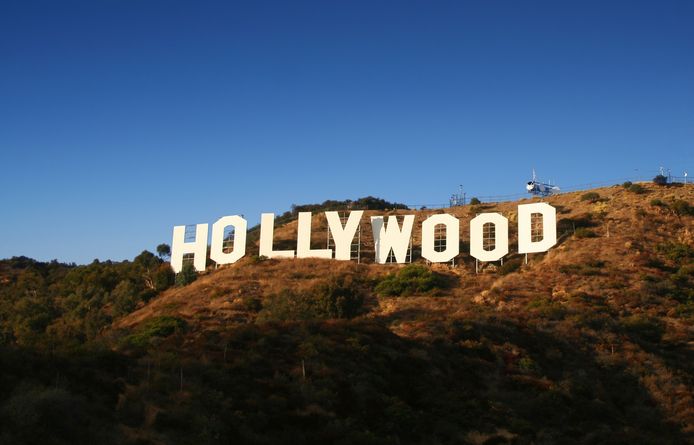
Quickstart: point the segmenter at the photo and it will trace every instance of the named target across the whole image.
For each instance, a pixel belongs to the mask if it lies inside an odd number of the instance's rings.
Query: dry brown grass
[[[693,238],[692,217],[681,217],[648,204],[654,198],[669,202],[680,198],[694,203],[694,186],[670,188],[644,183],[646,194],[635,194],[618,185],[594,190],[603,198],[599,203],[593,203],[581,200],[582,192],[569,193],[545,199],[558,209],[559,243],[546,254],[532,254],[518,272],[503,277],[495,273],[475,274],[473,261],[465,251],[457,258],[457,266],[433,265],[435,269],[454,275],[459,284],[446,291],[446,295],[412,300],[398,300],[376,307],[376,315],[381,309],[384,315],[392,314],[394,305],[415,306],[438,313],[440,305],[446,305],[448,311],[463,310],[452,306],[474,302],[502,307],[506,310],[516,310],[538,295],[548,296],[580,292],[605,294],[638,292],[640,277],[644,272],[644,257],[655,251],[657,244],[674,239],[691,244]],[[366,211],[362,223],[362,263],[308,259],[254,261],[251,257],[257,247],[249,246],[247,257],[235,264],[209,272],[187,287],[171,289],[116,324],[117,328],[135,325],[150,317],[160,315],[177,315],[193,321],[220,322],[248,322],[254,317],[239,304],[240,298],[255,297],[261,299],[287,288],[299,291],[310,288],[331,274],[351,273],[374,279],[402,266],[373,264],[373,242],[369,216],[388,214],[416,214],[413,238],[415,249],[421,244],[421,222],[429,216],[443,210],[406,211],[397,210],[392,212]],[[478,212],[498,211],[515,222],[518,205],[538,201],[533,198],[512,202],[444,209],[461,220],[461,238],[466,244],[469,239],[469,220]],[[322,213],[313,216],[313,248],[325,248],[327,236],[327,224]],[[276,228],[276,245],[295,247],[296,220]],[[590,214],[596,238],[577,238],[572,235],[574,221],[584,220]],[[577,267],[597,262],[605,265],[567,273],[566,268]],[[510,232],[511,253],[516,248],[517,238],[512,222]]]

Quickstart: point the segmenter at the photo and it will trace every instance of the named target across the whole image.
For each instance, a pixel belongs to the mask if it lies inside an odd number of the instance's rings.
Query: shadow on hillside
[[[206,443],[403,443],[471,443],[479,437],[490,443],[685,443],[685,436],[667,422],[647,392],[627,369],[601,363],[579,346],[586,339],[566,338],[516,322],[483,315],[478,319],[441,319],[436,311],[409,308],[375,320],[270,323],[244,326],[222,332],[204,347],[189,345],[187,350],[172,348],[176,360],[151,371],[143,365],[133,374],[135,381],[152,383],[147,391],[125,395],[126,405],[141,406],[156,400],[162,410],[151,426],[173,442],[201,442],[202,431],[215,431],[215,439]],[[416,339],[397,336],[385,326],[393,320],[407,320],[430,325],[430,336]],[[181,372],[184,376],[185,399],[178,397]]]
[[[460,355],[466,373],[472,371],[482,385],[475,389],[475,398],[486,400],[507,418],[507,422],[496,420],[491,422],[498,427],[502,425],[519,435],[520,444],[529,440],[551,443],[684,443],[686,437],[672,425],[665,421],[655,402],[630,371],[621,366],[600,363],[579,344],[586,339],[566,338],[511,321],[503,321],[492,317],[478,320],[462,319],[449,320],[444,326],[430,326],[431,337],[425,342],[414,342],[420,349],[425,344],[428,357],[442,354],[455,363],[455,357]],[[431,311],[408,308],[382,318],[382,322],[405,321],[419,321],[431,319]],[[669,363],[689,357],[689,352],[679,348],[669,358],[663,357]],[[687,372],[688,365],[681,363],[675,367]],[[474,425],[483,431],[483,425]],[[507,443],[499,438],[499,443]]]
[[[666,422],[653,400],[627,369],[601,363],[579,346],[586,339],[562,336],[518,322],[480,314],[476,319],[455,318],[432,320],[432,311],[409,308],[376,320],[309,322],[275,322],[246,325],[198,337],[198,342],[172,338],[152,347],[138,359],[88,360],[79,357],[22,359],[2,353],[5,377],[0,400],[0,429],[30,441],[47,433],[12,414],[18,402],[39,408],[51,425],[64,413],[65,402],[80,404],[89,399],[90,411],[81,411],[80,418],[90,419],[91,413],[113,435],[121,424],[136,430],[140,443],[383,443],[400,444],[433,443],[686,443],[687,437]],[[394,335],[385,325],[394,318],[430,324],[431,336],[415,339]],[[47,390],[55,383],[56,372],[65,391],[54,402],[43,392],[23,392],[22,382],[30,382]],[[54,441],[73,439],[87,426],[80,422],[67,422],[52,432]],[[126,381],[128,386],[120,386],[117,405],[113,384],[99,385],[100,381]],[[125,437],[117,437],[116,442],[129,443]]]
[[[694,383],[694,351],[691,346],[685,343],[680,343],[676,344],[663,342],[656,344],[646,341],[635,339],[638,342],[639,346],[649,353],[656,356],[664,361],[668,368],[679,370],[686,376],[688,376],[690,383]]]

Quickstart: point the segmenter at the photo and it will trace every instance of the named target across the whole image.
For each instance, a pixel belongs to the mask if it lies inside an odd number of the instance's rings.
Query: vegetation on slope
[[[463,259],[456,267],[424,265],[388,266],[319,260],[246,260],[204,275],[184,287],[150,286],[159,270],[163,275],[169,266],[148,254],[126,263],[101,263],[78,267],[17,259],[0,262],[2,341],[0,357],[0,443],[267,444],[272,443],[518,443],[686,443],[694,440],[694,239],[689,190],[643,184],[639,193],[620,187],[602,189],[584,199],[580,193],[549,198],[558,210],[559,243],[548,254],[530,255],[528,263],[514,255],[500,268],[483,267],[480,275]],[[135,305],[114,313],[120,295],[134,296]],[[515,203],[494,208],[512,218]]]
[[[444,276],[431,270],[426,266],[418,264],[411,264],[383,278],[376,286],[374,290],[378,295],[387,296],[404,296],[408,295],[428,293],[438,289],[444,289],[450,285]]]
[[[23,346],[39,349],[51,349],[77,346],[96,339],[100,331],[111,324],[113,320],[131,312],[140,305],[148,301],[173,284],[174,275],[169,265],[145,250],[131,262],[100,262],[96,260],[90,265],[79,267],[56,262],[44,263],[21,257],[0,261],[1,282],[0,291],[0,338],[3,344]]]

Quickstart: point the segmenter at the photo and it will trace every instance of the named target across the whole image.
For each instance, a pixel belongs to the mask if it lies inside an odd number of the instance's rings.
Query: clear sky
[[[462,183],[470,197],[522,193],[534,166],[541,178],[566,186],[655,174],[659,166],[694,172],[694,1],[495,1],[194,1],[108,0],[62,1],[3,0],[0,4],[0,258],[19,255],[81,263],[96,259],[125,259],[170,240],[173,225],[208,222],[224,215],[244,214],[253,225],[263,211],[283,212],[293,204],[373,196],[411,204],[445,203]]]

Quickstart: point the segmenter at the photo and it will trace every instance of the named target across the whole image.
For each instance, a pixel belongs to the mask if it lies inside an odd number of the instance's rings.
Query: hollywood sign
[[[263,213],[261,217],[259,255],[271,258],[321,258],[343,260],[351,260],[351,246],[364,211],[351,211],[344,226],[337,211],[327,211],[325,215],[334,243],[334,249],[311,249],[311,212],[299,212],[296,250],[273,250],[274,230],[274,213]],[[533,253],[546,251],[556,244],[556,209],[546,203],[518,205],[518,253]],[[483,213],[470,220],[470,255],[481,261],[497,261],[509,253],[508,219],[499,213]],[[434,214],[425,219],[421,226],[421,256],[433,263],[449,262],[459,254],[460,220],[449,214]],[[391,250],[397,263],[405,263],[411,238],[415,215],[405,215],[401,227],[395,216],[391,216],[385,221],[383,216],[370,217],[375,249],[375,263],[385,264]],[[212,232],[209,257],[219,265],[232,264],[244,257],[246,252],[247,221],[240,215],[222,217],[212,225]],[[174,226],[170,265],[176,273],[182,269],[184,254],[193,254],[193,267],[200,272],[205,269],[208,244],[208,224],[196,224],[195,241],[186,242],[185,237],[186,226]],[[483,243],[483,231],[486,224],[494,224],[494,249],[486,250]],[[532,214],[539,214],[542,219],[542,239],[532,240]],[[435,250],[435,230],[438,225],[445,226],[445,249],[440,251]],[[230,226],[234,229],[233,250],[224,252],[224,234]]]

